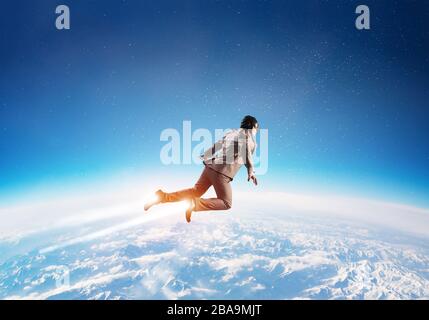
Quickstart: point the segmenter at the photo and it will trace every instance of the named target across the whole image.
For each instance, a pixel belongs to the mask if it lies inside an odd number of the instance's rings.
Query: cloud
[[[196,215],[193,224],[186,224],[182,218],[172,221],[157,220],[153,225],[127,227],[128,219],[115,226],[122,225],[117,234],[100,237],[98,241],[87,243],[81,242],[70,249],[51,251],[44,260],[36,261],[30,257],[16,260],[16,264],[4,266],[2,279],[4,298],[44,299],[49,298],[86,299],[147,298],[152,299],[215,298],[273,298],[277,299],[294,298],[420,298],[429,296],[427,275],[428,257],[426,248],[417,246],[412,242],[393,243],[379,239],[379,233],[345,224],[326,223],[330,219],[318,219],[302,211],[288,212],[282,206],[275,211],[266,211],[266,215],[258,215],[258,207],[254,212],[235,208],[227,214],[207,213]],[[52,261],[64,263],[70,270],[70,286],[53,287],[55,276],[62,270],[56,265],[46,265]],[[14,276],[12,270],[18,270]],[[297,219],[293,216],[298,212]]]
[[[75,283],[69,286],[63,286],[59,287],[46,291],[42,293],[34,292],[28,295],[24,296],[17,296],[17,295],[6,297],[6,300],[18,300],[22,299],[27,300],[44,300],[49,298],[55,296],[65,293],[75,291],[84,290],[93,286],[97,286],[104,285],[108,284],[116,280],[126,278],[131,278],[139,275],[139,271],[134,270],[132,271],[126,271],[119,273],[109,274],[111,273],[101,273],[91,277]]]
[[[270,259],[267,266],[270,271],[274,270],[277,266],[281,266],[283,270],[281,274],[283,277],[294,272],[302,270],[309,268],[314,268],[319,267],[325,265],[334,265],[338,263],[338,259],[332,258],[328,252],[322,251],[314,250],[310,252],[301,256],[293,255],[283,257],[275,258]]]
[[[40,214],[39,218],[35,220],[38,230],[50,230],[70,224],[72,232],[37,247],[39,255],[51,258],[39,261],[33,257],[17,258],[16,265],[3,264],[4,276],[0,281],[11,298],[42,299],[59,296],[75,298],[115,298],[120,297],[167,298],[176,299],[193,297],[202,298],[230,297],[319,298],[375,298],[428,297],[427,287],[428,255],[420,243],[429,236],[428,210],[403,205],[356,198],[318,195],[302,195],[286,193],[234,193],[234,208],[227,212],[197,213],[191,225],[184,223],[182,203],[156,207],[148,214],[144,214],[140,190],[124,190],[122,194],[102,193],[86,197],[64,198],[42,201],[34,206],[21,204],[1,209],[20,216],[9,218],[17,223],[29,219],[28,224]],[[69,267],[73,281],[70,287],[52,288],[52,282],[58,273],[55,265],[46,265],[54,257]],[[403,231],[386,240],[379,238],[385,230]],[[58,217],[58,209],[67,209],[65,214]],[[17,247],[10,243],[10,251]]]
[[[429,210],[402,204],[371,200],[371,199],[314,194],[313,195],[288,193],[282,192],[266,192],[260,193],[256,192],[246,193],[235,193],[236,198],[235,203],[244,203],[244,208],[251,207],[262,213],[268,211],[286,216],[291,215],[304,215],[314,217],[327,217],[346,220],[353,220],[365,224],[400,231],[407,233],[425,237],[429,237]]]

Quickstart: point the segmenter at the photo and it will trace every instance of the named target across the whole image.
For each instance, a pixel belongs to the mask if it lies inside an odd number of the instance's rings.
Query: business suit
[[[230,183],[243,164],[246,166],[249,176],[254,173],[253,160],[252,156],[257,146],[251,129],[237,129],[228,133],[201,156],[205,167],[200,177],[193,187],[175,192],[169,193],[164,193],[160,202],[173,202],[188,199],[193,199],[195,206],[193,211],[220,210],[226,210],[231,208],[232,204],[232,191]],[[210,186],[214,187],[217,198],[200,198],[208,190]]]

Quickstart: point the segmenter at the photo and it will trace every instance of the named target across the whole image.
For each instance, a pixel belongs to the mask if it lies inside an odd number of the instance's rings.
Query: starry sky
[[[425,1],[404,0],[400,1],[315,1],[215,1],[211,0],[155,1],[126,0],[86,1],[69,0],[60,2],[69,6],[71,13],[71,29],[60,31],[55,28],[55,11],[58,1],[2,1],[0,13],[0,195],[6,197],[31,191],[32,187],[41,183],[59,183],[82,179],[97,179],[122,170],[160,172],[165,169],[158,156],[163,143],[159,141],[160,132],[167,127],[181,129],[183,120],[191,120],[193,128],[235,128],[246,113],[258,117],[261,127],[269,130],[269,172],[259,180],[276,188],[302,186],[328,188],[429,207],[429,57],[429,4]],[[371,9],[371,30],[359,31],[355,28],[355,7],[363,2]],[[195,164],[191,169],[198,172],[201,168]]]

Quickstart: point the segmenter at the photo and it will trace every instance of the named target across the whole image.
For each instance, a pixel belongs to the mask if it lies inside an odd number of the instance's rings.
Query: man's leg
[[[195,184],[193,188],[184,189],[182,190],[170,193],[164,193],[163,196],[162,202],[172,202],[181,201],[187,199],[198,198],[202,196],[208,189],[211,185],[210,179],[208,175],[208,171],[212,171],[205,167],[198,181]]]
[[[227,210],[231,208],[232,204],[232,191],[230,183],[231,179],[213,170],[207,169],[211,171],[208,175],[217,195],[217,198],[201,199],[203,198],[195,198],[195,206],[194,211],[219,210]]]

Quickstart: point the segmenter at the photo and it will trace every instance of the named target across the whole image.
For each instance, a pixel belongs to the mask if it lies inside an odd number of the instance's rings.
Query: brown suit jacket
[[[254,173],[253,159],[253,155],[256,149],[256,143],[254,137],[251,132],[251,130],[245,129],[236,129],[229,132],[202,155],[203,163],[208,167],[228,177],[232,180],[244,163],[246,167],[249,175]]]

